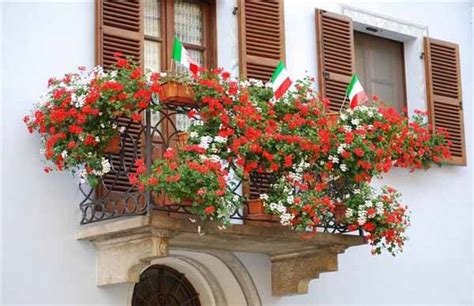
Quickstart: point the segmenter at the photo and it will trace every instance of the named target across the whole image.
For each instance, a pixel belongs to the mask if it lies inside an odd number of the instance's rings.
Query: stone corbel
[[[274,256],[270,256],[271,263],[272,295],[277,296],[284,296],[289,295],[304,294],[308,293],[308,285],[311,280],[319,278],[320,273],[327,272],[334,272],[338,270],[338,265],[337,256],[345,250],[338,248],[331,248],[326,250],[319,252],[305,254],[301,253],[287,254]]]
[[[97,250],[97,285],[102,286],[128,282],[135,283],[139,281],[140,274],[154,259],[169,256],[169,241],[171,233],[165,230],[150,229],[149,231],[142,233],[138,233],[101,241],[102,240],[93,241]]]

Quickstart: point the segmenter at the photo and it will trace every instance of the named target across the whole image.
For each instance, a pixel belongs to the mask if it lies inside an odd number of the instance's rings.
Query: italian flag
[[[290,80],[288,72],[285,67],[284,63],[280,59],[280,61],[275,70],[271,78],[272,86],[274,92],[274,96],[277,100],[283,96],[289,88],[292,83],[292,81]]]
[[[346,91],[346,96],[349,98],[350,104],[351,109],[353,109],[362,103],[363,103],[368,100],[368,97],[363,88],[356,74],[355,73],[352,77],[352,78]]]
[[[188,69],[194,74],[198,74],[199,67],[192,59],[189,55],[187,51],[177,37],[175,37],[174,42],[173,49],[173,53],[172,57],[174,61],[179,63],[186,67]]]

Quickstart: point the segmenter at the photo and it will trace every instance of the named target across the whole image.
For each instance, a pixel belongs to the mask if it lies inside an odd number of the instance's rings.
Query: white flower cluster
[[[335,164],[338,164],[339,162],[339,157],[332,155],[331,154],[328,158],[328,160]]]
[[[224,144],[228,141],[226,137],[218,136],[213,137],[211,136],[201,136],[199,139],[199,144],[198,146],[215,154],[219,152],[219,148],[215,145],[218,144]],[[190,137],[195,139],[199,137],[198,133],[194,132],[190,132]]]
[[[282,201],[267,203],[269,199],[269,198],[268,194],[262,194],[261,193],[260,198],[264,203],[265,206],[273,213],[279,216],[280,218],[280,223],[285,226],[290,225],[290,221],[295,217],[294,215],[287,212],[287,209],[285,205]],[[294,201],[294,196],[292,195],[288,195],[287,200],[286,198],[287,203],[292,204]]]
[[[90,173],[93,175],[100,177],[111,171],[111,167],[112,167],[108,159],[104,158],[102,158],[101,163],[101,170],[94,170]],[[79,179],[81,184],[83,184],[86,182],[88,174],[86,170],[85,169],[81,169],[78,173],[79,175]]]
[[[271,88],[272,86],[271,82],[266,82],[264,83],[263,81],[256,79],[255,79],[249,78],[251,79],[241,81],[240,84],[240,86],[245,88],[248,87],[252,86],[262,88]]]
[[[303,160],[297,165],[293,165],[292,168],[296,173],[300,174],[302,173],[310,167],[311,165]]]
[[[288,213],[283,213],[285,214],[280,215],[280,223],[284,226],[290,225],[290,221],[296,217],[292,214]]]

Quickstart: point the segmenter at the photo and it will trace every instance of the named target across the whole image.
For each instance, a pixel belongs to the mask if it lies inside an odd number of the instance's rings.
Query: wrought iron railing
[[[109,154],[109,160],[112,166],[111,171],[103,177],[98,187],[91,189],[85,184],[80,184],[79,188],[84,198],[79,205],[82,213],[81,225],[121,217],[147,214],[154,210],[165,212],[174,217],[187,217],[192,218],[192,213],[189,206],[178,203],[170,203],[169,199],[162,195],[147,191],[140,191],[129,182],[129,174],[135,172],[135,159],[144,158],[146,167],[150,169],[154,159],[161,158],[167,148],[175,146],[180,131],[176,123],[176,115],[186,115],[191,108],[180,106],[172,106],[167,104],[162,106],[159,112],[145,111],[141,122],[135,122],[121,117],[117,122],[121,130],[121,151],[117,154]],[[231,214],[231,218],[237,223],[255,222],[262,223],[276,223],[275,219],[259,219],[254,216],[249,217],[247,213],[247,204],[237,209]],[[332,233],[343,233],[348,232],[347,225],[337,222],[334,218],[317,225],[320,230]],[[234,194],[242,196],[243,181],[239,181],[231,187]],[[252,196],[258,188],[251,189],[249,195]],[[262,178],[256,178],[257,183]],[[265,180],[264,185],[269,183]]]

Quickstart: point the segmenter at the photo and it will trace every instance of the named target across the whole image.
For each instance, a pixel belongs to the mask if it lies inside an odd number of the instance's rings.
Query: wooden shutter
[[[113,55],[116,52],[120,52],[125,55],[132,56],[142,64],[143,62],[143,46],[144,42],[143,27],[143,8],[142,1],[123,1],[101,0],[96,0],[96,63],[105,67],[108,67],[115,62]]]
[[[131,56],[143,66],[143,46],[144,42],[143,27],[143,1],[124,1],[96,0],[96,64],[101,65],[106,68],[110,67],[116,60],[113,56],[115,52],[120,52],[126,56]],[[136,188],[131,185],[128,178],[129,173],[135,171],[135,160],[143,157],[143,131],[141,123],[134,122],[127,118],[119,118],[117,123],[119,127],[124,127],[125,131],[121,136],[122,151],[118,154],[111,154],[112,171],[104,175],[102,184],[97,188],[98,196],[105,196],[109,199],[120,198],[122,192],[127,192],[136,191]],[[123,210],[125,205],[113,205],[109,200],[106,204],[106,211],[110,213],[113,210]],[[128,210],[133,210],[133,205],[129,205]]]
[[[464,132],[462,97],[460,73],[460,68],[459,49],[457,44],[446,42],[425,37],[425,67],[426,75],[428,108],[430,121],[434,129],[439,128],[443,128],[448,131],[452,145],[450,149],[452,157],[450,163],[460,165],[466,165],[465,139]]]
[[[352,20],[348,17],[316,9],[316,26],[318,63],[319,91],[320,95],[329,99],[329,110],[338,112],[344,100],[346,89],[355,70],[354,43],[354,38]]]
[[[284,13],[283,0],[274,0],[270,1],[256,0],[239,0],[239,23],[240,73],[242,77],[258,79],[268,81],[280,60],[285,61],[285,44],[284,21]]]

